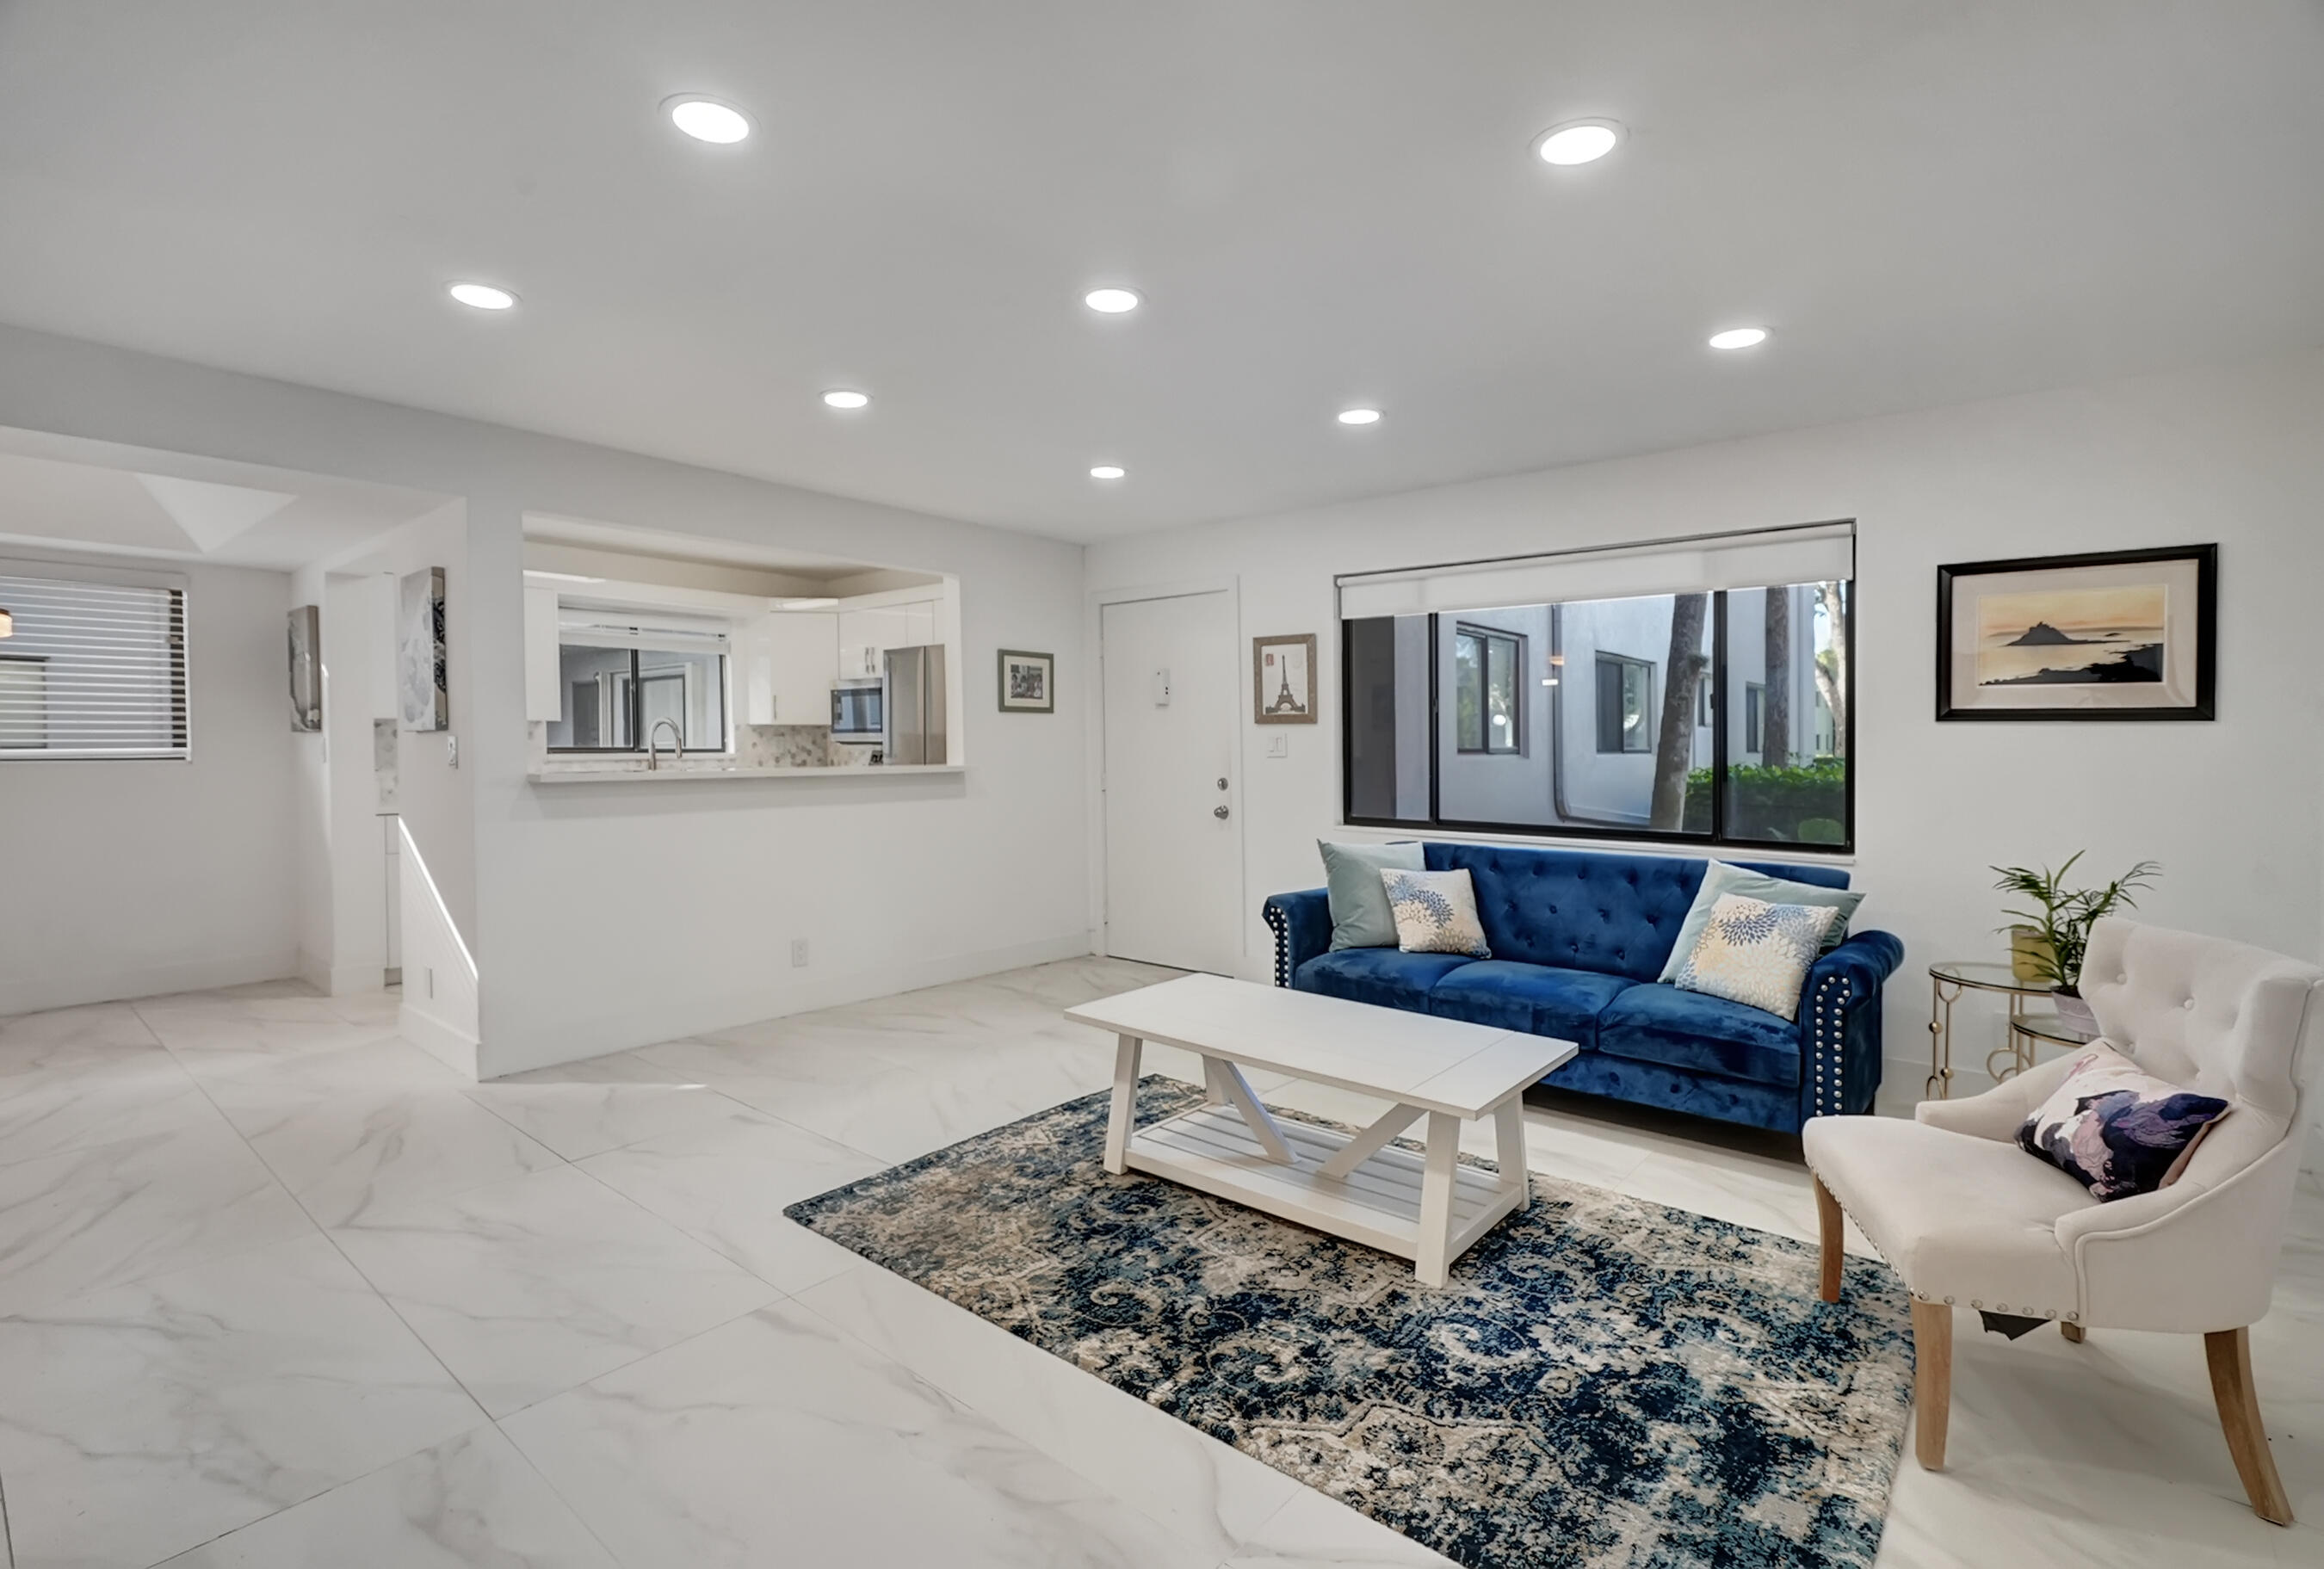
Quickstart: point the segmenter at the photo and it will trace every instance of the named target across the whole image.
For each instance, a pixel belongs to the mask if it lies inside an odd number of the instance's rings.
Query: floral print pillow
[[[2176,1179],[2200,1138],[2233,1108],[2228,1101],[2181,1089],[2144,1073],[2135,1062],[2102,1040],[2087,1048],[2055,1090],[2017,1130],[2018,1145],[2080,1181],[2101,1203],[2157,1190]]]
[[[1673,983],[1679,988],[1715,996],[1767,1011],[1787,1020],[1795,1020],[1804,977],[1820,952],[1823,936],[1840,912],[1834,908],[1777,904],[1729,893],[1718,899],[1695,946]]]
[[[1480,959],[1491,956],[1477,911],[1471,875],[1466,869],[1437,872],[1384,869],[1381,875],[1394,918],[1399,947],[1403,952],[1457,954]]]

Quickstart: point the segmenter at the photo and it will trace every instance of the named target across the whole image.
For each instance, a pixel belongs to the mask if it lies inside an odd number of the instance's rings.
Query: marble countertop
[[[813,778],[840,780],[875,780],[883,776],[964,773],[965,764],[825,766],[744,766],[729,763],[670,764],[650,771],[640,764],[619,767],[600,765],[551,766],[534,770],[527,776],[530,782],[542,785],[660,782],[665,783],[718,780]]]

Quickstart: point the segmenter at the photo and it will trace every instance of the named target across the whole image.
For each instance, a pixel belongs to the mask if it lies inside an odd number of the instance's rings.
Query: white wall
[[[1088,950],[1081,641],[1081,548],[11,328],[0,328],[0,424],[399,485],[463,498],[466,570],[454,579],[454,714],[465,789],[474,805],[473,918],[461,913],[446,867],[428,850],[481,966],[484,1072],[503,1073],[837,1001]],[[913,777],[835,770],[833,777],[655,785],[541,786],[528,781],[522,679],[521,518],[527,510],[809,551],[961,578],[967,771]],[[1000,715],[993,690],[999,647],[1058,651],[1062,703],[1055,715]],[[277,741],[275,798],[287,817],[289,761]],[[284,914],[281,969],[290,970],[288,863],[276,901]],[[788,968],[789,940],[810,940],[810,966]],[[279,604],[268,663],[280,660]]]
[[[170,565],[187,577],[191,761],[24,761],[0,762],[0,1014],[286,976],[295,970],[296,853],[287,825],[294,816],[293,755],[284,643],[291,583],[281,572]],[[71,559],[60,554],[6,549],[14,558]]]
[[[1170,531],[1090,547],[1092,589],[1181,580],[1193,569],[1239,576],[1245,631],[1308,630],[1334,641],[1333,573],[1428,564],[1455,538],[1462,558],[1840,518],[1858,521],[1856,883],[1870,891],[1862,919],[1904,937],[1907,967],[1888,991],[1888,1053],[1898,1059],[1925,1057],[1926,963],[1999,952],[1990,863],[2054,862],[2081,848],[2102,874],[2152,856],[2165,867],[2144,916],[2316,958],[2324,927],[2324,688],[2311,651],[2324,574],[2324,353],[2268,364],[2078,388]],[[2218,720],[2203,724],[1937,724],[1933,716],[1934,574],[1939,562],[2214,540],[2220,544]],[[1313,841],[1338,821],[1338,694],[1322,692],[1322,724],[1292,731],[1289,758],[1269,759],[1259,727],[1245,726],[1246,884],[1256,892],[1318,885]],[[1244,972],[1264,974],[1268,937],[1251,909]],[[1327,686],[1340,665],[1320,660]]]

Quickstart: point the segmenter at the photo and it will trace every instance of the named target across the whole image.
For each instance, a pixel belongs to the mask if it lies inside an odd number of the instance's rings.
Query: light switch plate
[[[795,938],[790,943],[790,963],[792,967],[807,967],[809,963],[809,941],[805,938]]]
[[[1272,759],[1287,759],[1289,752],[1288,743],[1289,739],[1288,735],[1279,733],[1270,735],[1267,756]]]

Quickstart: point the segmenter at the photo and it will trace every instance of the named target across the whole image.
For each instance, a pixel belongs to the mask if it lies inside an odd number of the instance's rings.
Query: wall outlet
[[[447,762],[449,767],[456,769],[459,766],[459,752],[456,735],[447,735]]]
[[[792,939],[790,946],[790,964],[792,967],[807,967],[809,963],[809,941],[805,938]]]

